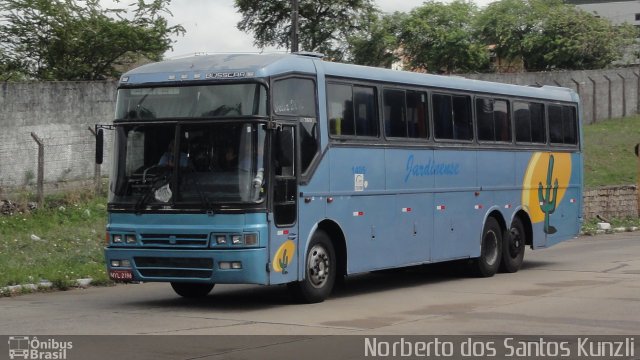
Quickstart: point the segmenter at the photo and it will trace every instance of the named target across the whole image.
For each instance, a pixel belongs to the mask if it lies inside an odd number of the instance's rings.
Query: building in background
[[[640,28],[640,1],[636,0],[632,1],[587,0],[566,0],[566,3],[573,4],[586,11],[594,13],[598,16],[609,20],[614,24],[621,24],[626,22],[634,25]]]

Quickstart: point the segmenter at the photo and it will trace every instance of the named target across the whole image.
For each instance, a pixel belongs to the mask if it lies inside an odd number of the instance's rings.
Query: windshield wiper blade
[[[194,179],[194,183],[196,190],[196,191],[201,199],[202,203],[205,207],[205,208],[207,215],[211,216],[215,215],[215,211],[214,210],[213,205],[208,197],[204,193],[201,189],[201,187],[198,181]]]

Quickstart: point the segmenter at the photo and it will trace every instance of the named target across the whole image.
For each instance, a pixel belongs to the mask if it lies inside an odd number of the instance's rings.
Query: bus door
[[[278,123],[271,133],[271,169],[273,182],[271,198],[272,210],[272,221],[270,221],[270,255],[269,259],[270,284],[284,283],[298,280],[298,253],[303,254],[305,249],[299,249],[299,240],[297,216],[298,212],[297,195],[297,180],[296,143],[296,126]]]

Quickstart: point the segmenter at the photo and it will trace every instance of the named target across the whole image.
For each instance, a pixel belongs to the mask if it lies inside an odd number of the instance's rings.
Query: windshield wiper
[[[215,211],[214,210],[213,205],[208,197],[204,193],[201,189],[201,187],[198,181],[194,179],[194,183],[196,190],[196,191],[201,199],[202,203],[205,207],[205,208],[207,215],[211,216],[215,215]]]

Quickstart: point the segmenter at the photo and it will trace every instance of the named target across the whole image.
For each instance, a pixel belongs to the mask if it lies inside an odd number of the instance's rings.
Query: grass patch
[[[640,142],[640,116],[632,116],[624,118],[607,120],[593,124],[584,127],[584,161],[585,187],[590,188],[603,186],[636,184],[637,180],[637,159],[634,152],[634,146]]]
[[[109,282],[104,265],[103,242],[107,216],[105,196],[95,197],[89,192],[81,191],[47,198],[46,207],[32,212],[22,211],[10,216],[0,216],[0,263],[2,267],[0,274],[0,288],[5,286],[30,283],[37,284],[42,280],[50,281],[54,288],[65,289],[74,285],[75,279],[91,277],[96,284],[104,284]]]

